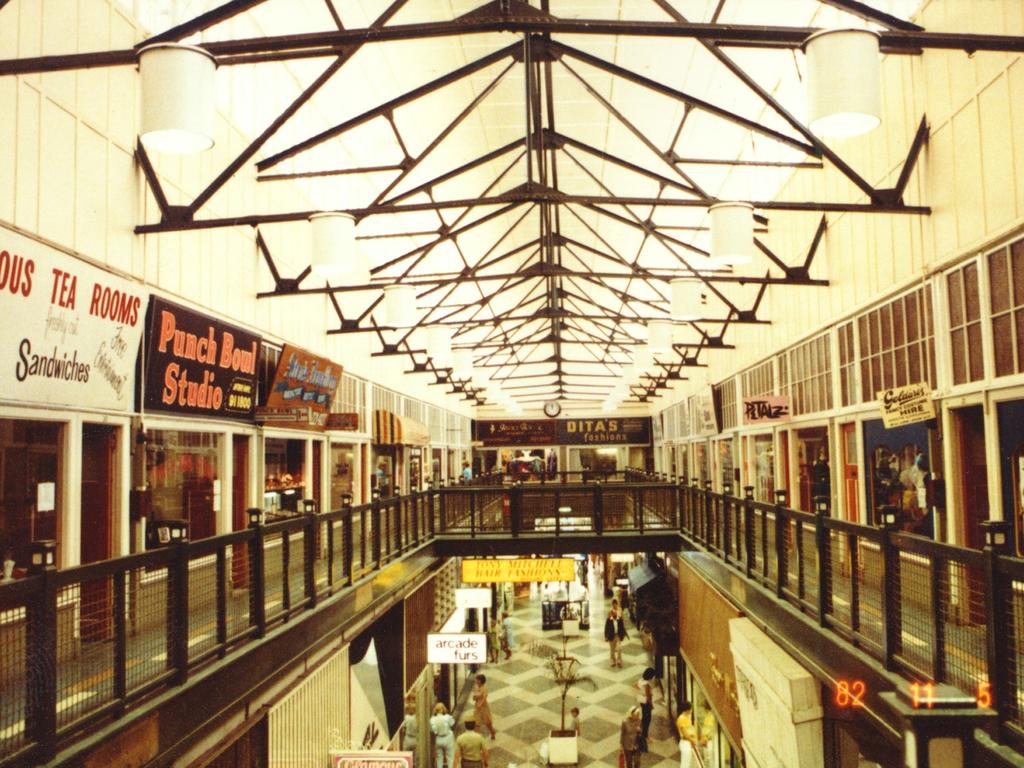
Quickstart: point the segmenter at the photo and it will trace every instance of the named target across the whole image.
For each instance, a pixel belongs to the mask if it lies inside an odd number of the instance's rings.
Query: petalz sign
[[[427,637],[427,662],[432,663],[485,664],[487,660],[487,642],[485,633],[429,633]]]
[[[132,409],[136,357],[148,293],[140,286],[0,226],[0,352],[0,397],[10,400],[54,405],[61,404],[125,411]]]
[[[574,581],[575,577],[575,567],[574,560],[570,558],[527,558],[503,559],[463,559],[462,564],[462,583],[520,582]]]
[[[764,396],[753,398],[743,397],[743,425],[750,425],[784,423],[790,421],[791,417],[790,400],[789,396]]]
[[[256,394],[256,367],[260,337],[244,330],[191,311],[160,298],[154,298],[150,305],[149,332],[146,341],[146,377],[144,399],[146,409],[233,419],[252,420]]]
[[[877,397],[881,410],[884,425],[887,429],[928,420],[935,419],[935,411],[929,385],[924,382],[907,386],[884,390],[877,393]]]

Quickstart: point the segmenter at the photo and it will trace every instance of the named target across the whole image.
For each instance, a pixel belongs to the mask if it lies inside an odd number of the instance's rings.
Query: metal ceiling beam
[[[593,19],[496,19],[459,20],[339,30],[208,42],[202,46],[225,64],[252,63],[244,55],[277,54],[278,59],[334,56],[355,45],[500,32],[599,35],[695,39],[716,46],[748,46],[793,50],[801,48],[806,38],[821,29],[812,27]],[[879,34],[881,48],[888,53],[915,54],[921,49],[959,50],[969,53],[979,51],[1024,52],[1024,36],[887,30]],[[0,76],[115,66],[134,66],[137,62],[137,49],[129,48],[98,52],[0,60]]]
[[[891,15],[857,0],[818,0],[823,4],[831,6],[854,15],[866,21],[882,24],[890,29],[909,31],[923,31],[924,28],[918,25]]]
[[[702,200],[624,196],[575,195],[537,191],[513,191],[497,196],[435,201],[400,205],[357,208],[344,210],[359,219],[379,215],[389,215],[438,210],[505,205],[505,209],[489,215],[501,215],[509,209],[524,203],[545,203],[578,204],[588,206],[610,205],[679,208],[708,208],[708,202]],[[888,202],[860,203],[839,203],[808,201],[777,201],[756,200],[747,202],[759,209],[794,212],[894,214],[909,215],[930,215],[930,206],[910,205]],[[304,221],[319,211],[309,210],[272,214],[258,214],[177,222],[173,221],[139,225],[134,230],[136,234],[146,234]]]

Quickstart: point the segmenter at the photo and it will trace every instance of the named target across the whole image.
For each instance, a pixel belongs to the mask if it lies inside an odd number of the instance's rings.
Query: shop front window
[[[394,446],[374,446],[373,453],[373,462],[374,470],[371,476],[371,490],[377,490],[383,499],[395,495],[395,478],[396,450]]]
[[[58,521],[57,512],[60,496],[58,467],[62,434],[60,423],[5,419],[0,419],[0,548],[4,565],[3,578],[22,574],[28,565],[29,545],[33,540],[58,539]]]
[[[421,486],[422,452],[422,448],[410,448],[408,451],[408,460],[409,478],[408,489],[410,493],[419,491]]]
[[[703,488],[710,477],[708,462],[708,454],[706,444],[702,442],[693,444],[694,460],[694,468],[696,475],[700,482],[700,486]]]
[[[331,453],[330,498],[330,510],[337,510],[343,507],[344,497],[354,498],[354,490],[355,446],[350,444],[331,444]]]
[[[733,453],[733,439],[726,439],[718,442],[718,460],[720,472],[721,486],[722,490],[729,488],[736,492]]]
[[[442,471],[443,450],[439,448],[433,448],[431,451],[431,463],[430,476],[436,488],[443,478]]]
[[[266,438],[265,443],[265,479],[264,510],[272,516],[298,514],[300,501],[305,497],[305,439],[291,439]]]
[[[799,510],[812,513],[815,499],[819,497],[831,497],[831,476],[827,426],[796,430],[796,453],[798,476]]]
[[[773,439],[771,435],[756,435],[753,439],[754,463],[754,494],[757,501],[769,503],[774,501],[774,474],[775,468]]]
[[[188,539],[197,539],[212,536],[216,533],[214,502],[218,474],[219,436],[211,433],[164,430],[152,430],[148,433],[146,448],[146,476],[150,497],[150,508],[153,521],[174,522],[184,526]],[[147,547],[168,543],[158,537],[167,535],[168,526],[151,526],[147,533]]]
[[[578,470],[583,473],[594,473],[600,475],[615,473],[618,469],[619,450],[615,448],[584,448],[574,451],[576,458],[574,470]]]

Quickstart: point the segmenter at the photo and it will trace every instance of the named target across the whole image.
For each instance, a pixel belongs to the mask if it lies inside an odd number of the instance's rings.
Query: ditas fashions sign
[[[146,372],[144,399],[145,409],[204,416],[245,420],[253,419],[256,392],[256,367],[261,338],[245,330],[184,308],[155,296],[151,302],[146,343]]]

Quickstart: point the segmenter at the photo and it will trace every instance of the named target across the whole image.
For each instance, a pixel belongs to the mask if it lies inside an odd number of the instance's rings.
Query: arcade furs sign
[[[155,296],[150,306],[146,347],[146,374],[144,400],[146,409],[177,413],[252,421],[256,396],[256,367],[261,338],[245,330],[184,308]]]
[[[475,440],[483,446],[590,445],[613,444],[649,444],[651,440],[651,419],[647,417],[630,417],[626,418],[599,418],[544,420],[481,420],[474,422]]]
[[[61,404],[124,411],[133,407],[135,356],[141,335],[148,292],[140,286],[6,228],[0,227],[0,358],[0,392],[5,399],[51,405]]]

